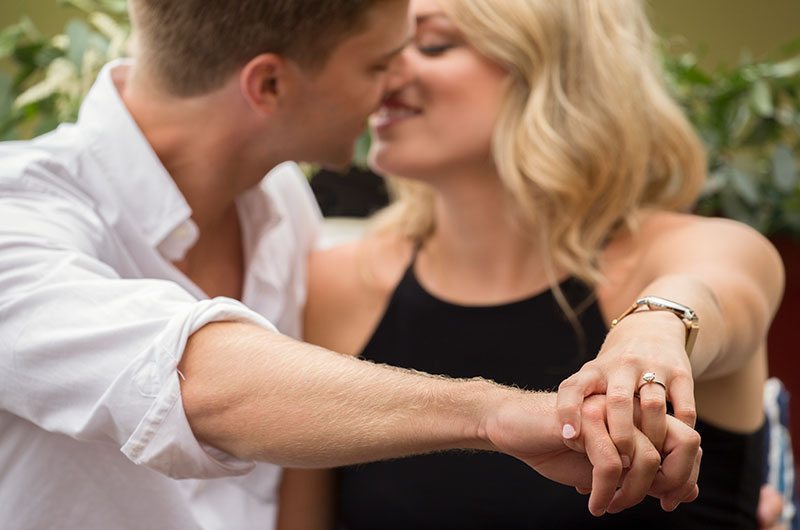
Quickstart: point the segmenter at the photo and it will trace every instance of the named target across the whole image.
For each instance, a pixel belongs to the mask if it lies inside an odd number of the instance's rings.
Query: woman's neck
[[[514,220],[499,177],[453,180],[451,186],[437,190],[435,204],[436,231],[423,245],[418,257],[416,270],[421,282],[435,294],[452,301],[470,304],[485,304],[500,303],[521,298],[544,289],[549,284],[544,254],[541,250],[538,234],[533,231],[525,232]]]

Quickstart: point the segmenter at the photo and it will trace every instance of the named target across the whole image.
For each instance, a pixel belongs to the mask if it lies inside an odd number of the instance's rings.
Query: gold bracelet
[[[699,318],[695,311],[684,305],[662,298],[654,296],[646,296],[636,300],[625,312],[611,322],[611,328],[615,327],[621,320],[638,309],[643,308],[653,311],[666,311],[674,314],[679,317],[686,327],[686,333],[685,348],[687,356],[691,356],[697,337],[699,330]]]

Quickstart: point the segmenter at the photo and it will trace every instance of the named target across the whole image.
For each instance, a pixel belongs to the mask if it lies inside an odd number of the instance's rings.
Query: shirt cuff
[[[196,302],[187,313],[174,317],[157,341],[158,350],[155,365],[149,364],[139,368],[134,378],[143,394],[150,389],[158,389],[147,412],[121,450],[133,463],[145,466],[173,478],[213,478],[245,474],[254,467],[255,462],[241,460],[217,449],[201,443],[195,438],[185,414],[182,402],[179,376],[177,368],[189,337],[205,325],[213,322],[232,321],[251,323],[272,331],[277,331],[271,323],[239,302],[224,297]]]

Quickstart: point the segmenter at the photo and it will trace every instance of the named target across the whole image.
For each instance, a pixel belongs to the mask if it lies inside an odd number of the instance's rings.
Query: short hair
[[[276,53],[286,56],[311,69],[323,67],[331,51],[343,38],[363,30],[370,9],[381,0],[130,0],[130,12],[135,31],[137,50],[142,65],[170,94],[186,97],[206,93],[218,88],[237,70],[262,53]]]
[[[440,3],[470,45],[508,72],[508,87],[494,132],[493,157],[513,210],[526,232],[538,240],[543,239],[553,265],[593,285],[601,281],[597,258],[609,236],[620,226],[634,227],[638,214],[647,209],[685,210],[693,206],[705,182],[706,162],[703,145],[663,82],[653,34],[641,0],[445,0]],[[434,202],[431,189],[422,182],[391,179],[398,200],[383,213],[376,230],[396,230],[413,239],[422,240],[435,230]]]

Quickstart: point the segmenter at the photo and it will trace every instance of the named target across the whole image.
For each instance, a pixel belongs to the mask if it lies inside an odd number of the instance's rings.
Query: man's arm
[[[620,459],[604,425],[604,407],[595,407],[597,414],[589,414],[583,443],[586,455],[568,450],[562,441],[553,394],[531,393],[504,387],[482,380],[453,380],[377,365],[304,344],[247,324],[215,323],[198,330],[189,340],[181,362],[183,405],[197,439],[240,458],[262,460],[294,467],[322,467],[342,465],[446,449],[462,448],[502,451],[520,459],[550,479],[593,491],[592,513],[602,514],[612,501],[623,471]],[[665,470],[655,486],[661,498],[684,500],[694,488],[699,460],[699,437],[688,427],[683,431],[671,430],[674,445],[665,461]],[[639,483],[613,505],[618,510],[637,503],[651,487],[661,459],[655,450],[638,454],[634,466],[639,472]]]
[[[255,326],[237,323],[217,323],[206,326],[190,337],[179,368],[184,377],[182,391],[184,407],[194,433],[201,440],[240,458],[261,460],[292,467],[337,466],[452,448],[492,449],[481,424],[492,403],[502,399],[508,390],[483,380],[457,381],[374,364],[299,342]],[[530,419],[539,426],[534,439],[529,440],[532,451],[547,452],[560,446],[555,422],[549,421],[549,412],[542,405],[539,416]],[[533,405],[541,401],[540,396],[528,395]]]

